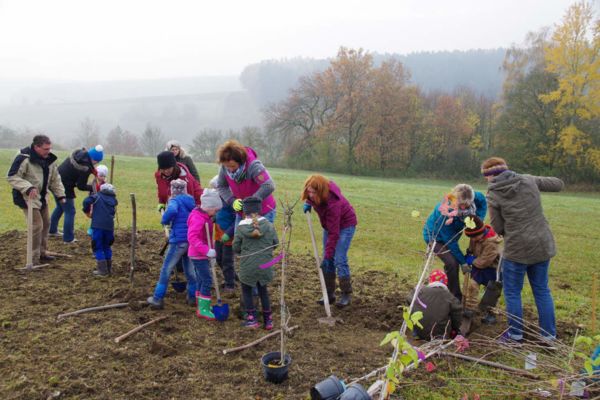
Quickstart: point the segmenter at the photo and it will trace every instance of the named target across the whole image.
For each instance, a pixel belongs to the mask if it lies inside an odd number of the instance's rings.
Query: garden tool
[[[335,324],[335,318],[332,317],[326,283],[322,269],[320,267],[321,263],[316,242],[312,223],[311,214],[310,212],[304,213],[307,217],[308,226],[313,248],[321,286],[322,290],[323,300],[323,304],[325,308],[326,313],[326,317],[319,318],[317,322],[326,324],[332,326]]]
[[[213,284],[216,290],[217,304],[212,307],[212,310],[217,320],[222,322],[227,320],[229,315],[229,305],[222,303],[222,301],[220,293],[219,284],[217,279],[216,268],[215,269],[216,262],[215,258],[210,258],[209,261],[213,280]],[[206,232],[207,240],[211,249],[215,248],[214,247],[214,240],[212,243],[210,239],[210,234],[208,224],[205,224],[205,228]]]
[[[467,273],[463,275],[463,294],[462,303],[463,313],[462,320],[460,328],[461,334],[465,336],[470,332],[473,315],[472,311],[468,312],[466,311],[466,307],[469,290],[469,285],[471,277],[471,273]]]
[[[31,205],[32,200],[30,198],[27,202],[27,245],[26,266],[20,269],[26,270],[30,270],[44,267],[50,264],[44,264],[34,265],[33,262],[33,209]]]
[[[498,263],[496,280],[488,282],[483,296],[479,304],[479,309],[485,312],[489,312],[490,308],[496,307],[498,301],[501,295],[502,291],[501,271],[503,258],[501,254]]]

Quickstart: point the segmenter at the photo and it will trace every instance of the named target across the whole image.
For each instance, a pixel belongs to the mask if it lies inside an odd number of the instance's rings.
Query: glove
[[[231,238],[230,237],[227,233],[224,233],[221,238],[221,242],[224,243],[228,242]]]
[[[159,212],[160,214],[160,212],[165,210],[165,204],[161,203],[159,205],[158,203],[157,210]]]
[[[471,272],[471,266],[467,264],[461,264],[460,267],[463,273],[466,274]]]
[[[242,205],[243,203],[241,199],[236,199],[232,204],[232,206],[233,210],[237,212],[241,211],[243,206]]]
[[[331,259],[324,258],[321,263],[320,268],[324,270],[329,268],[333,266],[333,260]]]
[[[216,256],[216,251],[213,249],[209,249],[206,255],[209,258],[215,258]]]
[[[303,212],[306,213],[308,212],[309,213],[311,212],[312,206],[308,203],[304,203],[303,208]]]
[[[466,257],[466,262],[467,264],[472,266],[474,261],[477,257],[471,254],[468,254]]]

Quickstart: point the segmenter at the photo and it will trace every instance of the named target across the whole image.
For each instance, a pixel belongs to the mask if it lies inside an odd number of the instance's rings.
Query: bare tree
[[[107,153],[116,154],[138,156],[142,154],[139,144],[138,136],[126,130],[124,130],[119,126],[117,126],[111,130],[107,136],[106,141],[106,149]]]
[[[224,140],[224,136],[220,130],[208,129],[203,129],[194,137],[190,152],[197,161],[208,162],[214,162],[216,155],[216,151],[221,142]]]
[[[80,129],[78,134],[74,141],[74,145],[78,147],[83,147],[90,148],[95,146],[100,143],[100,130],[98,124],[94,120],[87,116],[80,124]]]
[[[165,140],[160,128],[152,125],[148,123],[141,137],[141,147],[145,155],[153,156],[157,154],[162,150],[164,146]]]

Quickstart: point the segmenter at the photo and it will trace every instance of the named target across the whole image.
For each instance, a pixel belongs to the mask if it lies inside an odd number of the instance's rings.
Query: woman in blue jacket
[[[434,253],[442,260],[448,279],[448,290],[461,301],[462,297],[459,281],[459,267],[464,270],[468,270],[465,257],[459,247],[458,242],[465,226],[464,217],[471,215],[476,215],[483,221],[487,212],[487,202],[484,194],[480,192],[475,192],[471,186],[466,184],[458,184],[453,189],[451,193],[446,196],[442,202],[438,203],[428,218],[423,229],[423,237],[428,246],[433,246]]]

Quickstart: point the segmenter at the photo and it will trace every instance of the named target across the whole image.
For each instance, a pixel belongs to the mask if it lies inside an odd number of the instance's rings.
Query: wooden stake
[[[314,233],[311,216],[311,213],[307,212],[306,215],[312,244],[320,282],[321,286],[324,303],[325,311],[328,318],[323,320],[323,322],[329,323],[332,325],[335,323],[335,319],[332,318],[330,306],[327,291],[325,282],[323,272],[320,266],[321,263],[320,260],[317,246]],[[333,323],[328,322],[333,320]]]
[[[33,269],[33,226],[32,228],[33,220],[33,213],[32,200],[27,201],[27,256],[25,269]]]
[[[514,373],[533,379],[540,379],[537,375],[531,373],[524,370],[512,367],[502,364],[481,359],[461,354],[449,352],[441,352],[440,355],[452,357],[465,360],[492,367],[505,370]]]
[[[114,339],[115,343],[118,343],[122,341],[141,330],[150,325],[168,318],[168,316],[164,316],[157,318],[139,326],[118,337]]]
[[[111,159],[110,174],[110,179],[109,183],[112,184],[113,184],[113,177],[114,169],[115,159],[114,155],[111,155]]]
[[[137,235],[136,222],[136,204],[135,193],[130,194],[132,206],[132,227],[131,246],[130,269],[130,283],[133,288],[134,280],[135,258],[135,252]]]
[[[592,279],[592,308],[591,313],[592,311],[591,320],[591,327],[592,335],[596,334],[596,318],[597,296],[597,274],[594,273]]]
[[[75,311],[58,315],[56,320],[60,320],[67,317],[72,316],[78,315],[91,312],[104,310],[108,309],[119,308],[127,307],[130,303],[117,303],[113,304],[105,305],[101,306],[93,307],[82,309]]]
[[[276,336],[281,333],[281,330],[277,330],[275,331],[270,333],[248,344],[233,348],[229,349],[225,349],[221,351],[225,355],[229,353],[237,352],[254,346],[264,341],[269,338]],[[300,327],[296,325],[288,329],[288,333],[289,332]]]

